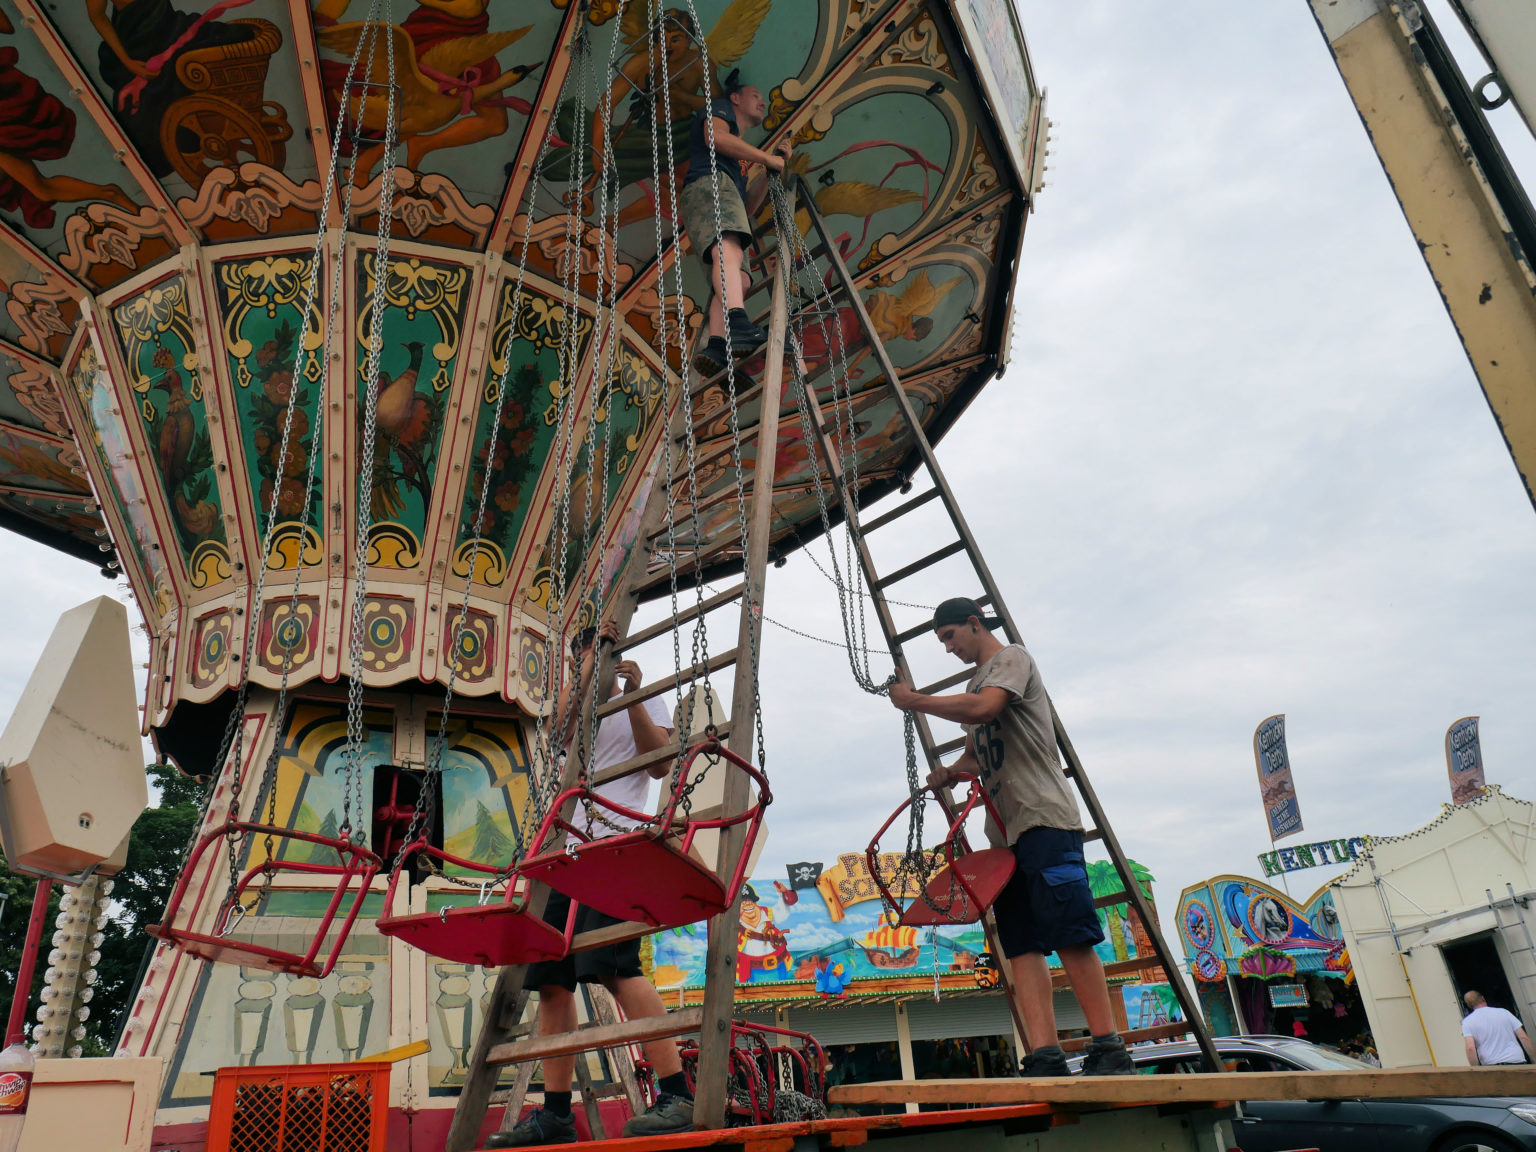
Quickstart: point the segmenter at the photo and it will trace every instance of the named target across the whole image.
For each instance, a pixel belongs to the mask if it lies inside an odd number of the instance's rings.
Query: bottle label
[[[27,1111],[30,1086],[33,1076],[32,1071],[7,1071],[0,1074],[0,1116],[23,1114]]]

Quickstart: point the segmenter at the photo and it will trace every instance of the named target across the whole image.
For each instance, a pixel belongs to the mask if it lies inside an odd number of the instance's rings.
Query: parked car
[[[1536,1152],[1536,1098],[1487,1097],[1483,1098],[1444,1098],[1254,1101],[1242,1104],[1243,1116],[1234,1122],[1234,1135],[1243,1152],[1275,1152],[1315,1148],[1323,1152]],[[1215,1037],[1217,1051],[1230,1071],[1376,1071],[1373,1066],[1304,1040],[1281,1036]],[[1140,1074],[1192,1073],[1204,1070],[1199,1050],[1193,1041],[1135,1047],[1130,1052]],[[1069,1061],[1075,1073],[1081,1066],[1081,1057]]]

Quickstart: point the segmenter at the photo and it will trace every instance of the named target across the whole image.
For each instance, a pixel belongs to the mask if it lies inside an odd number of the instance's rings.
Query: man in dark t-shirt
[[[978,776],[1004,826],[987,823],[988,837],[1013,848],[1017,870],[993,905],[999,943],[1010,964],[1014,990],[1032,1049],[1020,1068],[1024,1076],[1064,1076],[1070,1074],[1057,1034],[1047,956],[1055,951],[1081,1006],[1093,1038],[1082,1070],[1084,1075],[1131,1075],[1136,1070],[1114,1025],[1105,973],[1094,945],[1104,939],[1085,867],[1083,825],[1059,759],[1050,702],[1033,658],[1022,644],[1003,645],[991,632],[1002,621],[987,618],[975,600],[955,597],[937,606],[931,627],[946,650],[976,668],[963,693],[939,696],[919,693],[901,679],[889,690],[892,705],[959,723],[967,733],[965,753],[951,766],[937,766],[927,780],[934,787],[946,785],[959,773]]]
[[[679,203],[685,229],[709,276],[711,296],[708,310],[709,340],[694,359],[694,367],[705,376],[713,375],[726,366],[727,350],[737,363],[765,343],[766,333],[749,319],[744,307],[744,293],[748,282],[743,272],[744,247],[751,239],[750,215],[760,206],[767,186],[756,187],[750,197],[743,163],[758,163],[777,175],[785,172],[792,143],[786,135],[770,154],[747,143],[741,133],[761,126],[768,110],[760,89],[740,83],[739,72],[734,70],[724,83],[725,93],[695,115],[690,129],[689,166]]]

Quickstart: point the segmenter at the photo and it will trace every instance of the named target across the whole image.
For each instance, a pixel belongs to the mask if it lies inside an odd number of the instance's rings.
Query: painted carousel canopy
[[[618,197],[613,388],[585,390],[585,420],[611,421],[604,490],[614,511],[608,548],[628,548],[676,390],[678,358],[660,354],[661,271],[680,243],[658,220],[658,156],[686,157],[687,126],[707,81],[690,28],[708,47],[711,89],[733,68],[764,91],[770,110],[758,143],[793,135],[794,159],[932,436],[940,435],[1005,359],[1013,273],[1038,162],[1040,104],[1009,0],[703,0],[672,10],[664,47],[618,0],[422,0],[391,15],[402,163],[388,174],[368,125],[332,140],[341,89],[361,25],[344,0],[230,0],[179,9],[187,0],[0,0],[0,523],[130,579],[152,640],[147,724],[163,726],[176,702],[210,702],[248,673],[259,684],[349,675],[347,628],[361,506],[366,515],[366,634],[358,670],[371,685],[444,679],[455,617],[470,604],[458,651],[458,690],[535,705],[545,657],[553,419],[566,355],[589,367],[599,309],[589,291],[569,318],[560,295],[568,273],[595,278],[592,168]],[[911,445],[852,312],[839,316],[854,396],[861,482],[872,496],[899,484]],[[789,420],[776,449],[775,540],[786,548],[820,529],[810,455]],[[384,313],[372,493],[360,506],[362,374],[375,307]],[[314,243],[333,149],[356,162],[348,227]],[[707,291],[697,259],[685,258],[683,315],[697,332]],[[575,154],[606,102],[611,152],[584,165]],[[711,520],[712,475],[697,480],[704,532],[728,530],[735,490]],[[380,261],[373,240],[387,177],[393,180],[389,256]],[[647,89],[647,57],[666,52],[667,101]],[[317,251],[325,266],[318,310],[303,309]],[[812,372],[830,371],[829,350],[805,347]],[[483,486],[490,485],[478,541],[470,539]],[[263,614],[246,652],[247,611]],[[291,451],[278,451],[292,409]],[[327,315],[345,336],[324,340]],[[265,565],[267,598],[252,594]]]

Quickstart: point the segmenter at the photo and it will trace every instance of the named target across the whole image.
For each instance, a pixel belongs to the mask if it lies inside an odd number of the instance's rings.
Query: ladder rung
[[[1094,828],[1083,831],[1084,841],[1087,842],[1102,840],[1103,836],[1102,829]]]
[[[952,752],[961,750],[966,746],[967,737],[963,736],[933,747],[931,754],[936,757],[946,755]]]
[[[936,487],[899,505],[893,509],[867,522],[861,523],[861,531],[866,534],[886,525],[915,509],[937,498],[941,491]]]
[[[620,762],[593,775],[591,782],[593,787],[599,787],[616,780],[650,768],[659,763],[664,763],[675,759],[678,753],[678,743],[674,740],[660,748]],[[731,727],[728,719],[716,725],[717,736],[722,740],[728,739]]]
[[[1127,1045],[1153,1040],[1189,1034],[1192,1030],[1191,1024],[1181,1022],[1125,1031],[1119,1034]],[[1082,1051],[1092,1041],[1088,1036],[1069,1039],[1063,1038],[1058,1041],[1059,1045],[1064,1052],[1071,1053]]]
[[[902,646],[908,641],[922,635],[932,632],[931,621],[911,627],[896,634],[894,642],[897,647]],[[990,595],[984,595],[975,601],[979,606],[984,608],[990,606],[991,600]]]
[[[1095,909],[1111,906],[1130,903],[1130,897],[1123,888],[1118,892],[1100,896],[1095,898],[1094,903]]]
[[[570,949],[571,953],[576,953],[602,947],[623,943],[649,935],[659,931],[655,927],[640,921],[625,921],[577,934],[573,937]]]
[[[702,1024],[703,1011],[701,1007],[682,1010],[661,1016],[644,1018],[579,1030],[575,1032],[535,1037],[520,1041],[494,1045],[487,1054],[486,1063],[495,1066],[565,1055],[697,1032]]]
[[[626,651],[634,649],[653,639],[671,632],[679,625],[740,598],[745,593],[745,583],[723,592],[680,608],[675,616],[666,618],[652,625],[631,634],[615,647],[615,651]]]
[[[679,568],[684,568],[685,563],[690,566],[689,573],[702,569],[706,561],[712,561],[728,552],[742,550],[742,543],[738,534],[725,539],[719,540],[701,550],[682,548],[676,549],[680,557]],[[650,592],[670,586],[670,572],[664,569],[639,584],[632,593],[638,599],[644,599]]]
[[[967,681],[975,674],[975,668],[969,668],[930,684],[918,690],[921,694],[928,695]]]
[[[635,690],[610,699],[595,710],[597,718],[602,719],[659,695],[681,682],[689,683],[703,676],[706,672],[713,673],[736,662],[739,649],[733,648],[683,670],[680,678],[676,676],[656,680]]]
[[[880,579],[875,586],[883,589],[931,566],[946,558],[964,550],[966,545],[963,540],[957,540],[915,561]]]

